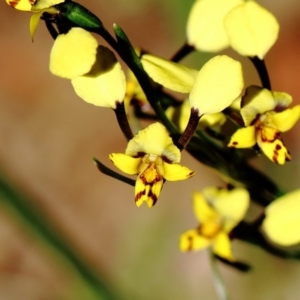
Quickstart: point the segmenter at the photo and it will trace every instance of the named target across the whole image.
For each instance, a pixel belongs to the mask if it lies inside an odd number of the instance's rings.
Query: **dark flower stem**
[[[269,90],[271,90],[271,85],[267,69],[265,63],[265,61],[260,59],[256,56],[254,57],[249,57],[249,58],[255,67],[259,75],[263,88],[265,88]]]
[[[129,140],[133,138],[133,134],[130,127],[125,110],[124,103],[125,102],[119,103],[121,102],[117,102],[116,105],[116,109],[114,109],[115,114],[120,128],[127,140]]]
[[[107,167],[98,160],[95,158],[93,158],[93,160],[95,163],[99,171],[104,174],[114,178],[118,180],[128,184],[132,186],[135,186],[135,180],[131,179],[116,172]]]
[[[185,130],[179,139],[176,144],[178,148],[182,151],[186,146],[189,142],[196,130],[200,119],[198,109],[192,108],[191,111],[190,117],[186,128],[185,129]]]
[[[170,60],[174,62],[178,62],[187,56],[195,50],[193,46],[189,45],[186,41],[171,58]]]

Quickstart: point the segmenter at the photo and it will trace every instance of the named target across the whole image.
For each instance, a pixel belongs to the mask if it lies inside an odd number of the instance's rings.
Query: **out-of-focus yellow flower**
[[[258,56],[261,60],[273,45],[277,39],[279,31],[279,25],[275,17],[267,10],[254,1],[234,0],[197,0],[192,7],[187,24],[187,37],[188,43],[200,51],[217,52],[222,50],[230,46],[240,54],[246,56]]]
[[[266,216],[263,222],[262,227],[266,234],[273,242],[283,246],[289,246],[294,245],[300,242],[300,190],[298,189],[283,196],[277,199],[267,206],[265,212]]]
[[[189,98],[191,107],[199,111],[199,115],[212,114],[220,112],[227,107],[231,105],[233,101],[241,95],[244,85],[241,63],[225,55],[216,56],[205,63],[199,72],[195,70],[182,65],[149,55],[147,55],[147,63],[142,59],[143,65],[146,71],[152,79],[165,87],[178,92],[186,93],[190,93]]]
[[[25,11],[30,11],[34,13],[31,17],[30,22],[30,34],[33,40],[33,38],[34,34],[38,26],[42,14],[46,12],[50,14],[57,14],[59,11],[53,6],[66,1],[64,0],[6,0],[7,4],[8,4],[18,10]]]
[[[172,120],[176,123],[178,123],[179,128],[180,132],[184,131],[188,123],[190,115],[191,109],[189,102],[187,98],[180,106],[181,107],[169,107],[166,111],[166,115]],[[212,127],[221,126],[225,123],[226,119],[226,117],[223,113],[220,112],[218,113],[204,115],[200,120],[199,125],[201,127]],[[176,120],[173,119],[176,118]]]
[[[138,174],[135,187],[135,201],[137,206],[140,206],[146,200],[148,207],[152,207],[156,203],[162,188],[164,180],[174,181],[187,179],[194,175],[194,172],[187,168],[179,164],[181,158],[181,154],[178,148],[175,146],[166,129],[161,123],[155,123],[138,132],[139,133],[130,140],[124,154],[122,153],[113,153],[109,155],[110,160],[123,172],[132,175]]]
[[[292,103],[292,97],[286,93],[280,92],[273,92],[256,86],[252,86],[247,89],[242,101],[242,107],[240,111],[245,125],[246,127],[238,130],[232,137],[228,146],[238,148],[246,148],[254,146],[257,143],[266,156],[275,163],[284,164],[286,160],[290,160],[291,157],[287,149],[280,138],[280,133],[287,131],[293,127],[300,117],[300,104],[292,108],[286,108]]]
[[[223,23],[224,19],[228,12],[238,5],[242,4],[245,1],[241,0],[197,0],[192,7],[187,22],[187,42],[198,50],[208,52],[218,52],[230,46],[229,39]]]
[[[90,33],[83,29],[79,28],[73,28],[66,34],[60,34],[55,41],[50,56],[50,71],[55,75],[72,80],[72,84],[77,95],[87,102],[97,106],[108,107],[115,109],[117,102],[121,103],[124,99],[126,87],[126,79],[123,71],[113,52],[103,46],[99,46],[97,41]]]
[[[192,229],[185,232],[180,236],[180,249],[184,252],[201,250],[210,246],[212,246],[214,253],[230,261],[234,261],[234,257],[232,253],[229,235],[231,231],[244,217],[249,205],[249,195],[246,189],[238,188],[232,190],[220,189],[213,187],[205,188],[201,193],[197,192],[194,192],[193,197],[193,207],[196,218],[199,222],[199,226],[195,229]]]

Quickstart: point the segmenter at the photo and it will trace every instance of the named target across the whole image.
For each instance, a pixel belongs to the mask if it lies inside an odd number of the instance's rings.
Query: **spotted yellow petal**
[[[240,96],[244,85],[242,71],[241,63],[225,55],[221,55],[213,58],[206,63],[199,72],[192,90],[189,97],[191,106],[199,110],[199,115],[215,113],[220,112],[227,107],[230,106],[233,101]]]
[[[180,249],[182,252],[199,250],[207,248],[211,243],[211,240],[200,235],[199,234],[197,230],[193,229],[185,232],[181,234],[179,244]]]
[[[255,2],[250,0],[243,4],[235,7],[227,14],[224,20],[225,28],[229,38],[231,47],[241,55],[254,57],[257,56],[262,59],[273,45],[277,39],[279,31],[279,25],[275,17],[267,10]]]
[[[214,240],[213,245],[213,252],[217,255],[230,261],[234,261],[235,260],[232,253],[230,240],[228,236],[225,232],[220,232],[216,237]]]
[[[229,45],[229,40],[224,26],[223,21],[227,13],[233,8],[244,2],[241,0],[197,0],[194,4],[191,10],[188,18],[187,27],[187,39],[189,44],[193,46],[200,51],[214,52],[218,52],[228,47]]]
[[[81,97],[85,101],[94,105],[103,107],[116,108],[116,102],[121,103],[124,99],[126,88],[126,80],[125,75],[120,64],[116,59],[114,54],[107,48],[103,46],[99,46],[97,50],[97,56],[96,61],[90,72],[85,75],[76,77],[77,78],[72,79],[72,84],[77,95]]]
[[[153,170],[146,170],[148,171],[145,175],[145,173],[139,175],[136,181],[135,190],[135,202],[138,207],[142,205],[143,202],[146,202],[149,208],[153,207],[156,203],[161,191],[163,185],[163,181],[161,177],[159,176],[155,170],[156,169],[151,169]],[[150,168],[154,166],[149,166]]]
[[[154,81],[162,85],[167,88],[177,92],[186,93],[190,92],[195,81],[198,71],[194,69],[189,68],[180,64],[172,62],[156,56],[147,54],[143,55],[141,61],[145,70]]]
[[[164,170],[164,178],[169,181],[185,180],[193,176],[195,172],[186,167],[179,164],[170,164],[165,162],[163,166]]]
[[[161,124],[157,122],[150,125],[144,129],[138,132],[138,134],[134,136],[134,138],[130,140],[127,146],[125,153],[131,156],[136,156],[141,153],[147,153],[151,154],[165,157],[169,161],[175,163],[179,163],[181,158],[181,154],[179,149],[175,146],[168,132],[165,127]]]
[[[277,139],[271,142],[265,141],[262,140],[260,135],[258,135],[257,143],[261,149],[268,158],[275,163],[282,165],[287,161],[291,160],[291,157],[287,149],[281,140]]]
[[[18,10],[25,11],[31,11],[32,5],[37,1],[35,0],[6,0],[7,4],[13,7]]]
[[[296,244],[300,242],[300,190],[298,189],[279,198],[270,204],[266,209],[265,213],[266,217],[262,225],[263,229],[269,238],[274,242],[280,245],[286,246],[290,246]]]
[[[53,74],[64,78],[71,79],[78,77],[78,76],[86,74],[90,71],[96,60],[96,56],[97,52],[98,44],[97,40],[88,32],[81,28],[75,27],[70,30],[67,34],[60,34],[56,39],[52,48],[50,55],[50,70]]]
[[[254,146],[256,143],[256,139],[255,126],[248,126],[250,127],[241,128],[236,131],[232,136],[228,145],[228,147],[241,148],[246,148]]]
[[[109,159],[113,162],[113,164],[123,172],[130,175],[134,175],[139,173],[139,169],[142,162],[142,159],[140,158],[134,158],[125,154],[121,153],[113,153],[109,155]]]
[[[300,118],[300,105],[296,105],[296,106],[290,109],[287,109],[281,112],[274,115],[273,118],[273,122],[275,126],[280,132],[284,132],[290,130]]]
[[[198,192],[194,192],[193,195],[193,210],[195,214],[196,217],[200,223],[205,223],[209,221],[216,220],[219,218],[219,214],[217,212],[212,206],[208,204],[206,200],[202,194]]]

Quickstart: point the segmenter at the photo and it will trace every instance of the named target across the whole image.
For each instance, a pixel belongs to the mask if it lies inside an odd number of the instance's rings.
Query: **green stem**
[[[88,290],[93,294],[93,298],[88,299],[105,299],[110,300],[117,299],[110,289],[110,287],[91,269],[87,265],[66,242],[66,239],[58,234],[54,229],[55,228],[47,218],[31,204],[31,201],[18,193],[0,177],[0,203],[15,215],[23,225],[22,227],[31,232],[50,249],[53,251],[57,258],[62,259],[65,264],[69,266],[72,270],[73,275],[78,275],[84,283]]]
[[[217,265],[217,262],[216,257],[215,257],[211,248],[208,249],[209,255],[209,259],[211,267],[213,280],[216,292],[219,300],[229,300],[229,297],[223,280]]]
[[[95,158],[93,158],[94,161],[99,171],[104,174],[114,178],[118,180],[128,184],[132,186],[135,186],[135,180],[131,179],[116,172],[107,167],[98,160]]]

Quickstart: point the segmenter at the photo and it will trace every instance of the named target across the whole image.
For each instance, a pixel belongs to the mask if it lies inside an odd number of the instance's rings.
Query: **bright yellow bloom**
[[[30,22],[30,34],[33,40],[33,38],[34,34],[38,26],[40,19],[41,16],[46,12],[50,14],[57,14],[59,11],[55,8],[53,6],[60,3],[64,2],[66,0],[6,0],[7,4],[8,4],[18,10],[25,11],[30,11],[34,13],[31,17]]]
[[[257,143],[266,156],[275,163],[284,164],[286,160],[290,160],[291,157],[287,149],[280,138],[280,133],[287,131],[293,127],[300,117],[300,104],[292,108],[286,108],[292,103],[292,97],[286,93],[280,92],[274,92],[258,87],[252,86],[247,89],[245,95],[242,100],[242,107],[240,111],[246,127],[238,130],[232,137],[228,146],[238,148],[246,148],[254,146]]]
[[[140,131],[130,140],[124,154],[122,153],[113,153],[109,155],[110,160],[122,171],[130,175],[138,174],[135,187],[135,201],[137,206],[140,206],[146,200],[148,207],[152,207],[156,202],[160,194],[164,181],[165,180],[174,181],[187,179],[194,175],[194,172],[187,168],[179,164],[181,158],[181,154],[178,148],[175,146],[166,129],[161,123],[155,123]]]
[[[197,0],[192,7],[187,24],[187,35],[188,43],[200,51],[217,52],[222,50],[230,46],[240,54],[246,56],[258,56],[261,60],[273,45],[277,39],[279,31],[279,26],[275,17],[268,11],[254,1],[234,0]]]
[[[66,34],[60,34],[55,41],[50,56],[50,71],[55,75],[72,80],[72,84],[77,95],[87,102],[97,106],[115,108],[117,102],[121,103],[124,99],[126,87],[126,79],[120,64],[116,59],[112,51],[103,46],[99,46],[97,40],[87,31],[83,29],[74,27]]]
[[[205,189],[201,193],[197,192],[194,192],[193,197],[193,207],[196,218],[199,222],[199,226],[195,229],[188,230],[181,235],[180,240],[180,248],[182,252],[201,250],[210,246],[212,246],[214,253],[230,261],[234,261],[234,257],[232,253],[229,234],[232,230],[244,217],[249,205],[249,194],[244,188],[238,188],[231,190],[210,187]]]
[[[266,217],[263,222],[262,227],[266,234],[273,242],[283,246],[289,246],[294,245],[300,242],[300,190],[298,189],[283,196],[277,199],[267,206],[265,211]]]

